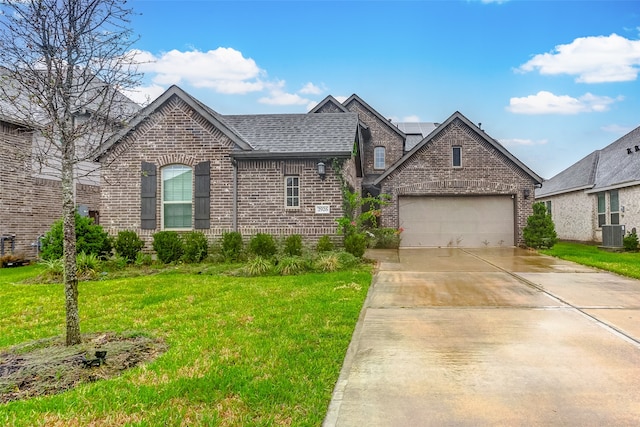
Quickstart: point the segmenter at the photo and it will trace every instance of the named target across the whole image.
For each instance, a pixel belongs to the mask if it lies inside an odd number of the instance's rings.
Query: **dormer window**
[[[386,168],[385,159],[385,147],[379,146],[374,148],[374,169],[378,169],[382,170]]]

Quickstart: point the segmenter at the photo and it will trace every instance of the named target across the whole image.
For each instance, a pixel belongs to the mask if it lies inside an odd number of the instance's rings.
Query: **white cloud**
[[[266,87],[270,95],[258,99],[258,102],[269,105],[285,106],[286,105],[307,105],[312,101],[297,94],[287,93],[284,89],[286,82],[282,80],[270,83]]]
[[[318,95],[320,94],[325,90],[309,82],[299,91],[299,93],[303,94],[314,95]]]
[[[508,111],[517,114],[527,114],[531,115],[540,114],[575,114],[589,112],[603,112],[609,110],[611,104],[615,102],[624,99],[622,97],[614,98],[603,96],[598,96],[588,93],[578,98],[576,98],[566,95],[556,95],[547,91],[541,91],[536,94],[518,98],[516,97],[510,99],[510,104],[507,108]]]
[[[402,122],[406,122],[413,123],[420,122],[420,120],[419,116],[415,115],[411,115],[404,117],[402,120]]]
[[[512,138],[514,139],[502,139],[499,141],[502,145],[507,146],[525,146],[544,145],[548,143],[547,139],[536,140],[528,139]]]
[[[552,52],[537,55],[517,69],[521,72],[529,72],[537,70],[544,75],[556,75],[565,74],[575,76],[576,82],[585,83],[597,83],[631,81],[636,80],[640,69],[640,40],[630,40],[613,33],[609,36],[597,36],[578,38],[569,44],[557,45]]]
[[[622,136],[632,131],[632,130],[636,128],[632,126],[625,126],[614,124],[613,124],[601,127],[601,131],[602,130],[606,132],[611,133]]]
[[[217,92],[229,94],[243,94],[260,91],[265,87],[261,79],[265,72],[259,68],[253,59],[245,58],[242,53],[232,48],[220,48],[203,52],[197,50],[182,52],[175,49],[157,56],[149,52],[138,51],[136,59],[141,62],[139,69],[147,75],[151,75],[153,84],[163,86],[185,83],[195,87],[212,88]]]
[[[128,98],[141,105],[146,105],[148,104],[162,94],[166,90],[163,86],[155,85],[148,86],[142,86],[132,90],[123,91]]]

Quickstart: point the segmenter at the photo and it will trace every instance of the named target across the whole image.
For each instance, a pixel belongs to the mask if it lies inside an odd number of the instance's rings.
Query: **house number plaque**
[[[315,205],[315,213],[318,214],[329,214],[330,212],[330,205]]]

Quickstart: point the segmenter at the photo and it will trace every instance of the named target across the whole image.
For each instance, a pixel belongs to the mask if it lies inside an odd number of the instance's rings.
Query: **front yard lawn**
[[[83,334],[119,333],[128,336],[145,336],[163,341],[167,350],[154,361],[126,371],[112,379],[85,383],[60,394],[0,404],[0,426],[97,425],[179,426],[210,425],[320,425],[324,417],[357,319],[371,280],[370,267],[363,267],[341,272],[271,277],[236,277],[217,274],[204,274],[196,269],[169,269],[152,275],[80,283],[80,315]],[[15,345],[64,334],[64,298],[62,285],[20,284],[23,279],[37,275],[41,266],[0,269],[0,353]]]
[[[596,246],[575,243],[563,242],[558,242],[552,249],[546,250],[540,250],[540,252],[549,255],[588,266],[594,267],[637,279],[640,279],[640,253],[636,252],[611,252],[600,249]]]

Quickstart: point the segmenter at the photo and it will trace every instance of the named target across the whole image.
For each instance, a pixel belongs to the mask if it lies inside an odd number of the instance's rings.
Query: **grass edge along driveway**
[[[371,281],[370,267],[347,271],[296,276],[251,278],[195,274],[171,271],[150,276],[81,283],[80,288],[81,332],[134,331],[164,339],[169,350],[153,362],[127,371],[118,378],[82,385],[61,394],[0,405],[0,426],[134,425],[138,426],[219,425],[284,425],[306,426],[319,425],[323,420],[356,322]],[[16,285],[17,275],[26,276],[25,269],[10,275],[7,269],[0,271],[0,349],[27,341],[61,335],[64,329],[64,302],[62,285]]]
[[[565,242],[559,242],[551,249],[540,251],[541,253],[588,266],[608,271],[625,276],[633,278],[640,279],[640,252],[613,252],[601,249],[596,246],[577,243]]]

